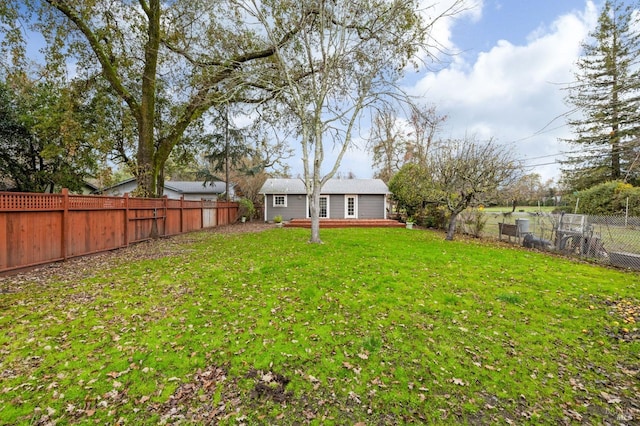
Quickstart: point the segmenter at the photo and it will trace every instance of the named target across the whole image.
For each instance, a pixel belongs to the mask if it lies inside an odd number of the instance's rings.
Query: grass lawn
[[[398,229],[322,229],[323,245],[308,245],[309,230],[283,228],[235,235],[202,232],[134,246],[119,252],[76,261],[0,281],[0,424],[238,424],[555,424],[631,424],[640,422],[640,333],[635,322],[640,320],[640,274],[613,270],[509,246],[474,240],[445,241],[439,232]]]

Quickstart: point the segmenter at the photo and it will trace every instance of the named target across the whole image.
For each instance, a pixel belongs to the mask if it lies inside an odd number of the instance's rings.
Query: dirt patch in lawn
[[[243,401],[236,380],[229,378],[225,368],[214,366],[210,366],[203,370],[198,370],[187,382],[180,385],[164,404],[151,404],[147,410],[160,416],[160,424],[173,424],[183,422],[202,424],[216,424],[233,416],[238,416],[243,405]],[[292,393],[284,390],[290,380],[286,377],[275,372],[251,369],[244,377],[253,380],[254,385],[249,397],[257,402],[268,400],[278,403],[284,404],[292,398]]]
[[[149,411],[159,415],[161,424],[172,424],[183,422],[202,424],[215,424],[237,414],[237,410],[241,403],[236,383],[228,378],[225,369],[215,366],[211,366],[207,368],[196,372],[189,382],[181,384],[165,403],[149,405]]]

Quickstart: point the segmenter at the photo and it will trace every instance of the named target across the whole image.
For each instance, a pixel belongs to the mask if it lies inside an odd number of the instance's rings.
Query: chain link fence
[[[575,214],[530,213],[520,212],[506,213],[473,211],[461,216],[459,227],[464,233],[486,237],[497,237],[498,239],[511,241],[528,247],[559,252],[565,254],[583,257],[619,267],[640,270],[640,217],[579,215]]]

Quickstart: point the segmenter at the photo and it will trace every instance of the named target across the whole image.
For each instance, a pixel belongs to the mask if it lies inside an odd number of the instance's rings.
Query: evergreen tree
[[[579,114],[577,118],[570,118],[568,122],[575,136],[567,141],[583,149],[564,162],[564,179],[571,188],[580,190],[608,180],[622,179],[636,183],[640,174],[640,164],[638,164],[640,128],[640,74],[638,69],[640,53],[640,38],[637,8],[616,0],[607,0],[604,5],[596,28],[590,35],[590,40],[583,44],[583,54],[577,63],[576,81],[568,89],[567,103],[573,106]]]

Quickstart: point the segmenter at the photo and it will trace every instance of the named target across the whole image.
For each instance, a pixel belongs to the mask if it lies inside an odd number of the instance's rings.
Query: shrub
[[[398,210],[404,210],[408,216],[416,217],[427,199],[431,186],[429,172],[425,167],[417,164],[410,163],[403,166],[393,177],[389,183],[389,190],[393,193],[392,198],[397,201]]]
[[[568,206],[572,212],[578,198],[578,213],[596,215],[620,215],[625,213],[628,199],[629,207],[629,215],[636,216],[640,216],[640,189],[622,181],[609,181],[576,193],[568,197]]]
[[[460,232],[471,235],[475,237],[480,237],[486,225],[488,219],[485,214],[481,211],[477,209],[473,208],[474,209],[468,209],[461,213],[458,218],[458,222],[461,226],[458,228]]]
[[[252,200],[248,199],[249,198],[244,198],[239,201],[240,212],[240,216],[245,216],[250,219],[255,215],[256,210]]]
[[[438,229],[445,229],[447,221],[447,217],[445,209],[441,206],[429,205],[422,209],[414,216],[415,222],[419,225],[426,227]]]

